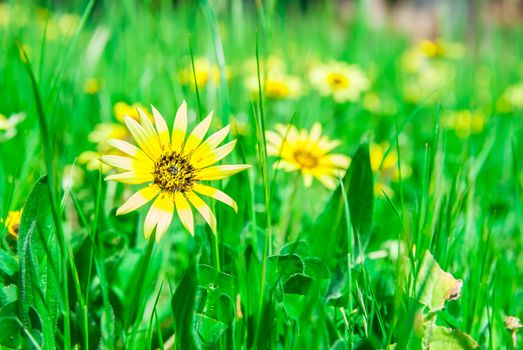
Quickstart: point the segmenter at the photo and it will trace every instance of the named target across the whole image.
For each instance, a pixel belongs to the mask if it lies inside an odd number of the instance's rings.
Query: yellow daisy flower
[[[118,216],[135,210],[155,199],[145,219],[144,226],[144,235],[147,240],[155,228],[157,242],[161,239],[171,222],[175,209],[183,226],[194,236],[194,226],[192,206],[198,211],[216,234],[216,218],[209,207],[199,195],[210,197],[222,202],[237,210],[236,202],[222,191],[201,183],[203,181],[218,180],[226,178],[250,167],[244,164],[226,165],[214,165],[230,153],[236,144],[236,140],[231,141],[222,146],[218,146],[227,136],[230,126],[225,127],[204,140],[212,119],[212,113],[199,123],[187,137],[187,104],[183,102],[176,115],[171,137],[164,119],[156,109],[152,107],[155,125],[150,121],[142,110],[138,109],[140,116],[139,122],[130,117],[124,117],[124,122],[137,145],[133,145],[125,141],[114,139],[107,141],[113,147],[126,154],[126,156],[116,156],[110,155],[102,156],[102,161],[111,166],[126,171],[109,176],[105,179],[130,184],[147,184],[143,188],[128,199],[117,211]]]
[[[267,98],[274,99],[289,99],[298,97],[301,93],[301,83],[298,77],[279,72],[280,73],[271,73],[263,80],[262,76],[262,87]],[[246,88],[254,98],[258,98],[258,77],[257,74],[246,77],[245,84]]]
[[[22,210],[18,210],[16,211],[9,211],[6,219],[4,224],[8,231],[8,233],[16,239],[18,238],[18,234],[21,220]]]
[[[195,81],[194,76],[196,76],[196,81],[198,85],[198,88],[203,89],[209,84],[218,85],[220,80],[220,72],[219,67],[215,64],[211,63],[207,58],[196,58],[194,61],[194,73],[193,70],[192,64],[190,64],[181,70],[179,74],[179,79],[182,85],[189,85],[195,88]],[[226,75],[226,79],[228,80],[230,74],[227,70]]]
[[[304,129],[299,130],[293,125],[276,124],[275,131],[266,131],[267,151],[270,156],[281,157],[274,165],[275,168],[283,169],[288,172],[298,171],[302,174],[305,186],[310,187],[314,178],[330,189],[334,189],[338,182],[337,176],[342,176],[348,167],[350,162],[350,158],[341,154],[330,154],[329,152],[340,145],[341,141],[331,140],[326,136],[321,136],[322,128],[320,123],[315,122],[310,131]]]
[[[331,96],[336,102],[341,103],[349,101],[354,102],[358,100],[363,92],[367,91],[370,86],[370,82],[362,70],[358,66],[340,62],[332,61],[331,63],[319,65],[313,68],[310,73],[310,80],[315,89],[323,96]]]

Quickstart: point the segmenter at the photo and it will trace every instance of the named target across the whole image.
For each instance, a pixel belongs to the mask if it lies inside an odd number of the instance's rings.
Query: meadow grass
[[[523,87],[513,88],[523,81],[522,27],[484,22],[472,38],[464,7],[445,2],[454,13],[441,22],[441,38],[450,45],[435,55],[433,71],[409,71],[409,52],[418,44],[397,29],[372,26],[364,1],[356,1],[348,19],[332,1],[319,2],[305,10],[292,3],[201,0],[174,5],[169,1],[93,1],[50,4],[47,10],[28,1],[0,3],[0,40],[4,54],[0,56],[0,113],[6,116],[25,113],[18,125],[0,128],[0,209],[2,246],[0,250],[0,344],[1,348],[214,349],[272,348],[279,349],[473,349],[513,349],[523,344],[516,331],[523,312],[523,209],[521,204]],[[80,159],[84,151],[101,151],[90,135],[100,123],[120,124],[113,109],[118,102],[156,106],[171,126],[182,100],[189,106],[189,131],[213,109],[215,117],[209,134],[231,123],[229,140],[239,140],[224,164],[251,164],[251,169],[212,184],[237,201],[238,213],[216,201],[208,202],[217,219],[217,235],[198,216],[193,237],[175,216],[163,239],[144,238],[145,208],[117,217],[116,210],[135,191],[135,186],[106,181],[100,164],[91,169]],[[301,173],[274,168],[283,160],[271,155],[269,133],[278,123],[308,130],[321,123],[322,133],[341,142],[335,151],[352,158],[346,173],[336,174],[334,190],[315,180],[306,187]],[[355,99],[343,102],[321,94],[308,77],[310,69],[330,60],[355,64],[367,77],[370,85]],[[270,63],[276,56],[285,67],[285,84],[295,77],[301,82],[297,95],[269,95]],[[24,208],[15,234],[9,212]],[[205,57],[212,68],[201,68]],[[247,80],[256,82],[251,92]]]

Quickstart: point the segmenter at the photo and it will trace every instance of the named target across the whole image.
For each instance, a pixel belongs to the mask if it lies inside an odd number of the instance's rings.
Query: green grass
[[[259,2],[201,0],[172,5],[170,1],[98,1],[49,4],[48,16],[31,1],[12,1],[8,25],[2,25],[5,8],[0,6],[0,113],[7,116],[21,112],[26,115],[13,138],[5,139],[0,129],[0,218],[5,221],[9,211],[24,208],[17,241],[0,224],[0,348],[217,349],[271,348],[280,349],[421,349],[430,343],[431,349],[470,349],[476,341],[484,349],[510,349],[523,345],[523,337],[516,335],[516,345],[504,324],[505,316],[523,317],[523,211],[522,202],[523,108],[502,109],[499,102],[507,88],[523,80],[522,28],[488,22],[478,25],[474,41],[467,32],[466,12],[457,11],[440,23],[444,40],[463,43],[465,56],[447,62],[456,74],[446,87],[427,92],[415,103],[403,91],[411,77],[402,70],[402,55],[415,44],[400,30],[371,26],[363,1],[357,3],[349,20],[330,1],[302,10],[292,2],[275,1]],[[135,187],[105,181],[98,170],[90,171],[76,160],[82,152],[97,148],[87,137],[101,121],[117,123],[112,108],[118,101],[156,106],[171,126],[177,109],[184,99],[190,108],[189,130],[213,109],[216,116],[210,131],[232,123],[230,140],[239,139],[236,147],[225,163],[248,163],[251,169],[215,184],[238,202],[238,213],[218,202],[210,204],[218,220],[218,233],[215,237],[197,214],[195,237],[190,236],[176,217],[160,243],[142,237],[146,208],[120,217],[114,213]],[[299,174],[273,170],[278,160],[267,155],[265,132],[281,122],[308,129],[319,120],[324,134],[342,142],[336,151],[352,157],[352,164],[333,192],[316,182],[306,188]],[[357,64],[371,79],[370,91],[378,97],[382,107],[369,107],[370,96],[340,104],[316,92],[308,81],[308,70],[318,62],[333,60]],[[295,99],[272,100],[261,88],[267,77],[263,62],[276,55],[286,64],[287,72],[302,79],[303,94]],[[448,111],[479,110],[486,116],[482,130],[463,137],[445,123]],[[192,79],[198,82],[196,62],[203,56],[217,66],[218,80],[207,84],[181,84],[180,71],[188,68]],[[372,144],[384,144],[384,154],[398,159],[389,170],[386,159],[378,160],[380,170],[371,168]],[[75,163],[85,174],[70,190],[63,188],[64,169]],[[453,301],[437,294],[456,281],[443,271],[463,281],[460,297]],[[77,24],[69,36],[59,32],[60,15],[75,13]],[[244,84],[249,60],[260,89],[252,95]],[[92,77],[102,84],[95,94],[85,93],[84,84]],[[374,190],[376,184],[386,185],[390,190]]]

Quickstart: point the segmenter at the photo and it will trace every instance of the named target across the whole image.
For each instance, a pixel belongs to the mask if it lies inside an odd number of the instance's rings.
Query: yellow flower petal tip
[[[198,194],[220,201],[230,206],[237,212],[238,208],[235,201],[222,191],[202,183],[206,181],[224,179],[250,167],[245,164],[215,165],[232,152],[236,144],[236,139],[221,146],[231,126],[227,126],[205,139],[213,117],[212,112],[196,126],[186,139],[187,129],[187,103],[183,101],[176,114],[174,125],[171,135],[160,112],[152,105],[154,125],[143,108],[137,108],[139,119],[125,114],[122,119],[137,145],[133,145],[122,140],[112,139],[107,143],[126,155],[103,155],[101,161],[124,172],[106,176],[105,181],[116,181],[129,184],[141,184],[145,186],[133,195],[116,211],[116,215],[122,215],[138,209],[148,203],[153,201],[144,222],[144,235],[147,240],[156,229],[156,240],[159,241],[168,230],[174,214],[178,215],[180,222],[191,235],[195,234],[193,209],[197,210],[216,235],[216,219],[207,203],[200,198]]]
[[[342,154],[329,153],[341,143],[339,141],[330,139],[326,136],[322,136],[322,129],[320,123],[315,123],[312,127],[310,131],[303,129],[299,130],[294,125],[287,125],[277,124],[274,131],[271,130],[266,132],[267,150],[268,155],[280,158],[274,163],[274,168],[290,172],[299,171],[303,177],[304,187],[311,187],[314,178],[329,189],[335,188],[338,182],[338,177],[344,174],[350,163],[350,158]]]

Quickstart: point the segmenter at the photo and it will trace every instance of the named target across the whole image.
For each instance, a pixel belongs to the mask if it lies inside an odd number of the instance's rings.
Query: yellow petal
[[[212,120],[212,111],[206,118],[197,125],[189,136],[185,145],[183,149],[183,154],[189,154],[195,150],[202,142],[207,132],[209,127]]]
[[[319,122],[315,122],[312,127],[310,133],[309,137],[310,141],[315,142],[319,141],[319,140],[321,136],[322,128],[320,123]]]
[[[190,202],[202,216],[211,228],[212,232],[216,235],[217,226],[216,222],[216,218],[215,216],[207,204],[198,196],[194,192],[190,192],[185,195]]]
[[[115,148],[128,155],[132,157],[134,157],[137,155],[141,152],[143,153],[139,148],[125,141],[116,139],[110,139],[106,141],[106,143]]]
[[[100,158],[101,161],[106,164],[113,167],[119,168],[125,170],[130,170],[128,171],[134,170],[133,161],[131,158],[121,156],[111,155],[102,155]]]
[[[154,138],[158,138],[158,135],[156,130],[151,121],[147,115],[142,108],[138,107],[137,106],[137,110],[140,117],[140,122],[145,131],[149,137]]]
[[[319,164],[323,166],[331,166],[343,169],[347,169],[350,163],[350,158],[344,155],[340,154],[330,154],[324,156],[320,158]]]
[[[150,135],[140,124],[133,119],[125,115],[124,121],[131,134],[138,145],[151,159],[158,159],[161,154],[161,150],[158,138],[154,135]]]
[[[242,164],[235,165],[221,165],[205,168],[197,172],[197,176],[198,180],[219,180],[233,175],[243,170],[250,168],[250,165]]]
[[[173,129],[171,142],[173,151],[180,153],[179,152],[181,151],[185,138],[187,126],[187,105],[185,101],[183,101],[176,114]]]
[[[227,126],[218,131],[213,134],[208,138],[194,151],[193,156],[195,158],[205,157],[208,153],[215,149],[226,137],[230,130],[230,125]]]
[[[163,117],[155,107],[151,105],[151,107],[153,114],[156,128],[161,145],[164,150],[165,150],[170,147],[170,137],[168,128],[164,118]]]
[[[175,203],[177,212],[183,226],[194,236],[194,223],[192,210],[188,202],[182,193],[176,191],[174,198]]]
[[[128,213],[137,209],[141,207],[147,203],[155,197],[159,193],[159,188],[155,185],[151,185],[146,187],[145,187],[140,190],[133,195],[117,210],[116,215],[122,215]]]
[[[193,188],[193,190],[199,193],[208,197],[213,198],[226,204],[233,208],[237,213],[237,209],[238,210],[236,202],[229,196],[223,192],[215,188],[201,184],[195,184]]]
[[[327,188],[331,190],[335,189],[338,183],[338,181],[336,177],[328,175],[321,175],[323,176],[318,176],[317,179]]]
[[[133,171],[129,171],[127,172],[110,175],[105,178],[106,181],[116,181],[128,184],[141,184],[147,182],[153,181],[153,175],[151,174],[137,174],[137,173]]]
[[[312,185],[313,177],[312,175],[308,174],[303,174],[303,178],[305,187],[310,187]]]
[[[196,168],[203,168],[214,164],[219,161],[225,157],[234,149],[237,140],[234,140],[222,146],[207,154],[204,158],[196,159],[192,162]]]
[[[168,227],[171,222],[174,210],[174,204],[171,196],[163,194],[160,194],[156,199],[150,209],[145,219],[144,224],[144,235],[147,240],[152,233],[156,226],[156,239],[158,242],[166,231]]]

